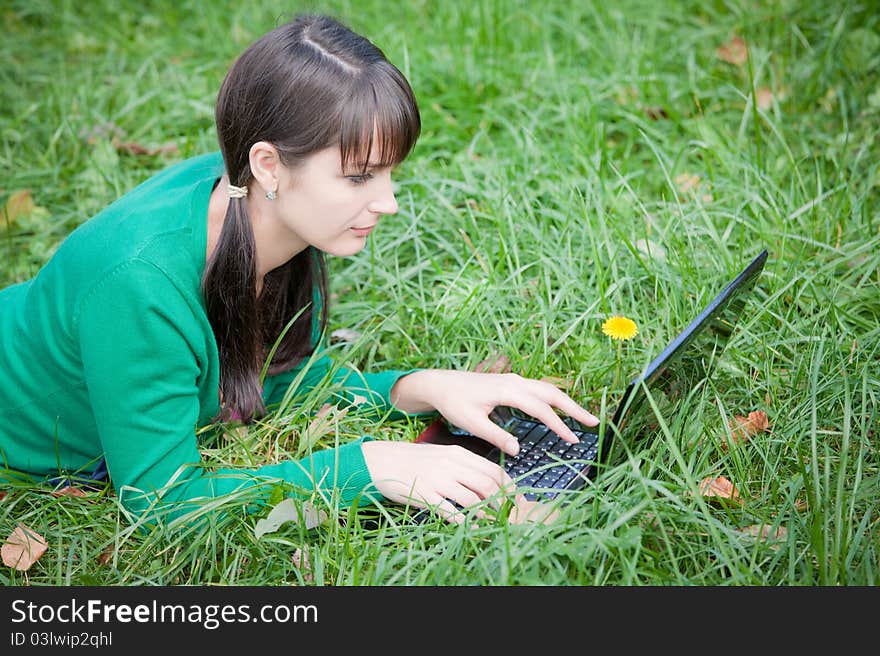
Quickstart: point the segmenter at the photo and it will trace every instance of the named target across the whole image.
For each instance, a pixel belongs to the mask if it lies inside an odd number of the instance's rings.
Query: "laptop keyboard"
[[[575,479],[585,466],[584,461],[594,461],[598,452],[598,434],[587,432],[568,424],[580,441],[576,445],[565,441],[545,425],[521,419],[508,430],[520,440],[520,450],[516,456],[504,455],[503,468],[516,482],[518,487],[531,488],[541,488],[524,493],[527,500],[552,500]]]

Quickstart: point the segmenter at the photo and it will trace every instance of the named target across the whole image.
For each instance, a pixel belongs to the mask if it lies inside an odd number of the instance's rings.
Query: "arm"
[[[343,504],[348,504],[371,483],[359,442],[315,453],[300,461],[289,461],[252,470],[234,469],[208,470],[201,462],[195,434],[201,408],[216,408],[216,398],[200,398],[199,382],[208,366],[198,363],[199,338],[204,339],[205,329],[185,298],[163,274],[148,263],[135,261],[111,274],[85,297],[78,308],[77,327],[86,381],[99,436],[103,447],[110,475],[123,507],[139,518],[172,520],[213,498],[281,479],[305,490],[339,491]],[[217,395],[216,388],[206,393]]]

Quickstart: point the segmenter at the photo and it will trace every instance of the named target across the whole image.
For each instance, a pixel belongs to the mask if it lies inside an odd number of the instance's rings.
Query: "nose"
[[[397,213],[399,207],[394,194],[390,171],[383,174],[382,178],[376,186],[377,194],[368,206],[368,210],[376,214],[391,215]]]

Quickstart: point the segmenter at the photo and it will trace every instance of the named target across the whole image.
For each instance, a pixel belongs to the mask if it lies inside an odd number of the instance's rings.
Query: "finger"
[[[481,419],[477,419],[471,432],[476,436],[483,439],[499,448],[507,454],[512,456],[517,454],[519,450],[519,442],[515,437],[490,420],[484,415]]]
[[[451,523],[455,523],[459,524],[463,523],[465,518],[464,514],[447,499],[443,498],[434,506],[435,510],[442,518]]]
[[[425,508],[440,515],[445,520],[457,523],[461,523],[464,519],[464,515],[454,504],[441,493],[433,492],[419,497],[418,499],[414,498],[410,501],[410,505]]]
[[[440,494],[450,501],[456,503],[463,508],[466,508],[480,503],[482,499],[477,492],[462,483],[460,483],[453,488],[446,490],[438,490]]]
[[[531,388],[538,397],[567,414],[586,426],[595,426],[599,424],[599,419],[594,415],[578,404],[562,390],[548,382],[531,379],[526,379],[526,382],[531,385]]]
[[[552,405],[586,426],[595,426],[599,424],[599,419],[591,413],[578,404],[564,392],[552,386],[552,391],[550,395],[546,400]]]
[[[500,508],[508,488],[505,482],[499,477],[494,477],[482,474],[478,472],[473,472],[470,476],[462,479],[461,483],[476,494],[479,500],[486,500],[490,505],[496,509]]]
[[[459,466],[478,472],[492,480],[497,488],[503,488],[511,484],[512,480],[502,467],[488,459],[478,455],[459,445],[440,447],[454,450],[452,454],[456,459]],[[466,470],[463,470],[463,476],[466,476]]]
[[[542,422],[555,433],[564,440],[570,443],[578,443],[579,439],[547,402],[543,402],[538,400],[535,400],[522,404],[521,409]]]

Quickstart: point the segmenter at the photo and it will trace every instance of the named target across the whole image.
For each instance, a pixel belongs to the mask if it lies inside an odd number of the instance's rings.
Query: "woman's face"
[[[351,171],[344,171],[339,148],[335,146],[317,152],[306,158],[301,165],[293,169],[282,167],[277,198],[271,203],[277,219],[293,238],[329,254],[348,257],[362,250],[370,233],[378,224],[382,216],[397,213],[398,207],[392,188],[391,167],[377,167],[371,160],[364,174],[359,174],[363,167],[357,166]]]

